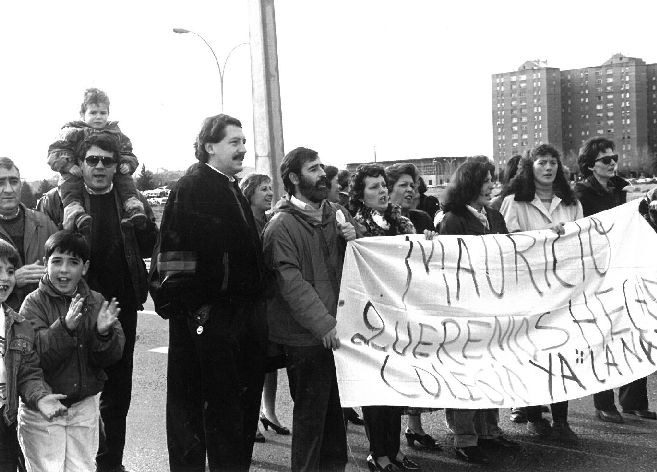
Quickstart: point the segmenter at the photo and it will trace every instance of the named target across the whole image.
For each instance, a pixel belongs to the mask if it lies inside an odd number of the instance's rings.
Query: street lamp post
[[[202,40],[210,50],[212,53],[216,63],[220,78],[220,101],[221,99],[220,109],[223,114],[224,102],[224,77],[227,64],[230,57],[233,51],[239,47],[244,45],[248,45],[250,43],[244,42],[240,43],[234,46],[228,53],[223,64],[223,68],[220,64],[215,52],[209,43],[199,34],[193,31],[181,28],[173,28],[173,32],[179,34],[183,34],[190,33],[196,36]]]

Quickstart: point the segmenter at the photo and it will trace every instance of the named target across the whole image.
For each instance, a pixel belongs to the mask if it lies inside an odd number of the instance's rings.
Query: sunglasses
[[[601,157],[595,160],[595,163],[599,161],[606,165],[612,164],[611,163],[613,159],[613,163],[617,163],[620,157],[616,154],[613,155],[610,155]]]
[[[91,155],[93,156],[85,156],[84,160],[88,166],[95,167],[98,163],[100,161],[104,167],[110,167],[116,163],[116,160],[112,157],[101,156],[97,156]]]

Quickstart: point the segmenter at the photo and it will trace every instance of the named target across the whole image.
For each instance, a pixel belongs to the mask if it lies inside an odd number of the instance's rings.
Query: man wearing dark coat
[[[236,174],[240,172],[246,149],[241,124],[237,119],[222,114],[205,119],[195,144],[198,162],[178,182],[171,192],[164,210],[161,228],[161,246],[157,262],[162,292],[174,291],[167,309],[170,335],[168,357],[166,423],[170,471],[205,471],[206,457],[211,471],[247,471],[250,465],[263,383],[267,333],[264,299],[264,268],[261,242],[249,204],[239,189]]]

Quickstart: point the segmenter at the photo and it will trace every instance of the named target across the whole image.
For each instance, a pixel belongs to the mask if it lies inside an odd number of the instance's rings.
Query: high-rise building
[[[494,143],[494,160],[501,166],[514,154],[521,154],[539,144],[550,143],[562,152],[564,163],[575,172],[578,152],[584,141],[594,136],[604,136],[614,141],[620,158],[619,170],[625,174],[653,173],[652,163],[657,153],[657,64],[647,64],[641,59],[616,54],[600,66],[569,70],[548,67],[544,61],[527,61],[516,71],[492,75],[492,116]]]

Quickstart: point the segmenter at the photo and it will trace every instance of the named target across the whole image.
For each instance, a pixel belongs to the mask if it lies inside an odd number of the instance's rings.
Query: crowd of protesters
[[[440,201],[428,194],[426,185],[413,163],[363,164],[352,174],[327,164],[315,150],[301,147],[288,152],[278,169],[286,194],[275,202],[271,176],[256,173],[239,180],[247,147],[240,120],[223,114],[206,118],[195,141],[196,162],[171,190],[158,232],[151,208],[130,182],[137,163],[130,141],[109,118],[109,98],[99,89],[86,90],[79,121],[67,123],[47,153],[50,166],[61,173],[60,186],[45,194],[34,211],[19,202],[21,182],[18,166],[9,158],[0,158],[0,309],[6,317],[0,332],[0,407],[0,470],[122,472],[127,414],[130,403],[137,317],[150,287],[157,313],[169,320],[166,425],[170,471],[249,470],[254,443],[267,441],[259,427],[292,437],[291,471],[341,471],[347,466],[347,422],[364,425],[369,443],[368,468],[372,471],[409,471],[423,468],[401,448],[402,416],[408,417],[404,434],[408,446],[438,452],[440,445],[422,426],[422,415],[433,410],[382,405],[362,406],[362,420],[356,410],[341,408],[333,354],[341,345],[336,330],[336,313],[346,244],[358,238],[420,233],[430,240],[436,235],[479,235],[548,229],[562,235],[566,223],[625,203],[628,182],[616,175],[617,156],[614,143],[604,138],[591,138],[582,147],[578,163],[584,180],[570,187],[558,149],[546,143],[510,160],[499,196],[493,196],[495,167],[484,155],[468,158],[454,173]],[[517,446],[499,427],[499,409],[444,409],[458,460],[487,464],[489,448],[511,451]],[[570,443],[579,439],[568,423],[568,402],[512,409],[512,421],[527,424],[527,434]],[[648,404],[646,377],[619,388],[621,411],[645,419],[657,419]],[[284,426],[276,414],[277,371],[285,367],[293,403],[292,425]],[[593,395],[595,414],[602,422],[623,423],[623,417],[615,406],[613,389]],[[639,207],[655,228],[653,194]],[[152,256],[150,275],[142,260]],[[551,409],[552,423],[542,416]]]

